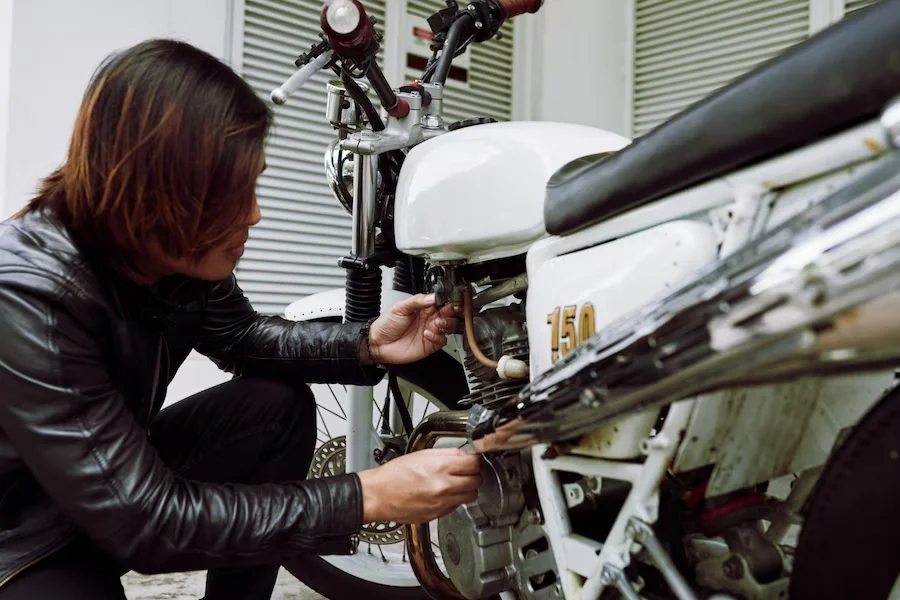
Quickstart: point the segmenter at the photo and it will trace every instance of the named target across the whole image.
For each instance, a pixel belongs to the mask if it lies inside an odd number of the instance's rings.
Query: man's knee
[[[277,433],[273,437],[273,454],[271,458],[276,464],[270,464],[268,471],[273,470],[281,473],[279,479],[301,479],[306,477],[312,455],[316,448],[317,434],[317,414],[314,396],[308,385],[269,379],[255,379],[246,383],[253,386],[253,408],[264,413],[260,418],[273,425]]]

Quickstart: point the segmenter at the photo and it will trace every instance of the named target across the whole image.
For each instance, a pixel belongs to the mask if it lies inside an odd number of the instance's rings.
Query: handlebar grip
[[[376,44],[376,34],[374,26],[367,15],[364,7],[359,0],[331,0],[322,7],[320,22],[323,31],[326,35],[330,45],[337,55],[343,58],[359,58],[370,54],[374,55],[373,44]]]
[[[543,3],[543,0],[498,0],[498,3],[503,7],[506,19],[512,18],[527,13],[535,13],[540,9]]]
[[[332,52],[328,51],[317,57],[302,67],[297,71],[278,88],[272,91],[270,96],[274,103],[280,105],[284,104],[288,98],[305,85],[313,75],[325,66],[332,59]]]

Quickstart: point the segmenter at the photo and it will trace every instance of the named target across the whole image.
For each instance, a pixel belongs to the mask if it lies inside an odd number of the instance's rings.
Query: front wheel
[[[357,597],[367,600],[428,600],[428,596],[419,585],[407,559],[403,528],[393,522],[367,526],[361,532],[358,552],[350,556],[308,556],[296,559],[285,566],[293,575],[315,591],[333,600]],[[457,409],[459,400],[469,391],[461,365],[444,352],[439,352],[422,361],[394,368],[401,393],[407,402],[414,426],[432,412]],[[343,472],[346,428],[346,390],[342,385],[313,385],[312,389],[316,398],[318,415],[318,442],[309,477],[322,477]],[[383,418],[383,400],[389,392],[386,379],[375,388],[375,408],[373,418],[377,432]]]

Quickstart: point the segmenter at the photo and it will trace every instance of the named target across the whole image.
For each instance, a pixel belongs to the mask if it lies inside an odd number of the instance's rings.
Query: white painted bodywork
[[[589,155],[619,150],[629,143],[627,139],[609,132],[589,127],[560,123],[515,122],[483,125],[466,128],[435,138],[412,149],[408,155],[400,175],[395,203],[395,234],[398,249],[404,253],[424,257],[434,261],[464,261],[476,263],[525,253],[534,242],[546,236],[543,213],[546,183],[556,171],[573,160]]]
[[[529,261],[529,290],[527,313],[530,348],[531,377],[538,376],[551,366],[551,328],[547,316],[557,307],[590,303],[595,308],[595,323],[597,331],[640,306],[675,289],[716,258],[717,244],[713,229],[708,222],[681,220],[667,223],[611,242],[596,244],[594,229],[588,228],[566,239],[568,243],[562,245],[557,237],[536,243],[533,250],[544,258],[541,262]],[[580,243],[585,249],[579,252],[557,253],[554,249]]]
[[[552,366],[551,340],[554,334],[549,316],[555,309],[567,306],[583,307],[587,302],[594,306],[596,331],[656,298],[665,295],[695,275],[698,270],[716,259],[718,246],[715,233],[709,221],[681,220],[663,224],[614,241],[596,243],[598,227],[589,228],[564,239],[552,238],[538,242],[531,251],[542,260],[528,260],[530,289],[527,306],[531,375],[536,377]],[[584,453],[611,458],[632,458],[640,455],[640,442],[656,422],[656,411],[650,410],[617,421],[595,433],[596,444],[582,449]],[[586,249],[576,252],[565,252],[572,244]]]

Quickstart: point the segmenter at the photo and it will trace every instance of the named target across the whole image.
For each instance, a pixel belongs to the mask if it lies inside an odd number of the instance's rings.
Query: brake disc
[[[312,458],[309,476],[312,479],[337,476],[346,473],[346,436],[340,436],[327,441],[317,449]],[[390,521],[380,521],[363,525],[359,535],[360,541],[376,545],[385,545],[403,542],[405,538],[405,529],[403,525]]]

